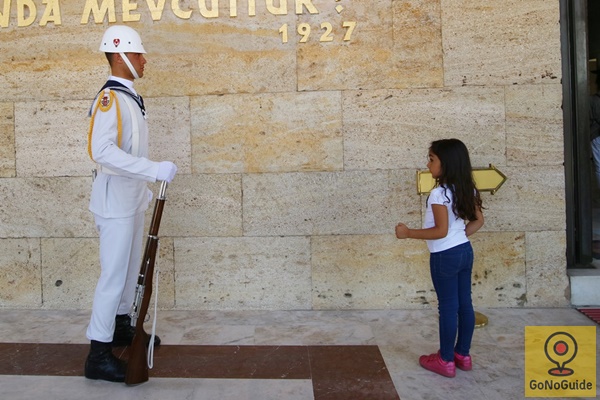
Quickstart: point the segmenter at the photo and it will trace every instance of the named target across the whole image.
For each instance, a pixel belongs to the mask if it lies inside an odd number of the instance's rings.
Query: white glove
[[[159,166],[157,175],[156,179],[159,181],[166,181],[168,184],[172,181],[177,171],[177,166],[173,163],[169,161],[163,161],[159,162]]]

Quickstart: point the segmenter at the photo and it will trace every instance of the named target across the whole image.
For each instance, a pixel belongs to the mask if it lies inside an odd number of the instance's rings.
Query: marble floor
[[[125,399],[256,400],[337,400],[436,399],[503,400],[524,398],[524,331],[526,326],[598,326],[575,308],[506,309],[477,309],[488,319],[488,324],[475,330],[472,349],[474,368],[469,372],[458,370],[455,378],[445,378],[422,369],[418,364],[418,356],[437,351],[437,312],[433,310],[331,311],[158,311],[157,331],[164,344],[156,349],[148,381],[136,386],[84,379],[82,369],[89,345],[84,335],[90,311],[0,310],[0,399],[13,400]],[[115,349],[119,357],[127,349]]]

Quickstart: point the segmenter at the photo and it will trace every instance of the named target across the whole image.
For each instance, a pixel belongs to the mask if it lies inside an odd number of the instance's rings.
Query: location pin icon
[[[575,358],[578,348],[577,343],[574,337],[568,333],[564,332],[556,332],[549,336],[545,343],[544,349],[547,357],[550,361],[557,365],[557,368],[553,368],[548,371],[549,374],[555,376],[568,376],[574,373],[573,369],[564,367]]]

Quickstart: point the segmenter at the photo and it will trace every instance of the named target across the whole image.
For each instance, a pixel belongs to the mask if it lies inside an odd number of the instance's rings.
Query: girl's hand
[[[407,239],[409,236],[409,229],[406,225],[402,223],[398,223],[395,228],[396,237],[399,239]]]

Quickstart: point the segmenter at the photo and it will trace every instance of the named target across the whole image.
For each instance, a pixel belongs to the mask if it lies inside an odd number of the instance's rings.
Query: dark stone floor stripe
[[[83,376],[83,368],[85,359],[89,350],[89,345],[77,344],[41,344],[19,343],[0,343],[0,375],[37,375],[60,376]]]
[[[311,379],[307,347],[301,346],[203,346],[181,345],[174,346],[164,345],[155,349],[154,360],[154,368],[149,372],[150,376],[174,378],[197,378],[246,379]],[[127,359],[127,355],[123,354],[120,358]]]
[[[378,346],[214,346],[162,345],[154,350],[154,367],[149,373],[150,377],[173,378],[254,379],[312,379],[315,400],[400,400],[398,396]],[[84,362],[89,348],[88,344],[60,344],[0,343],[0,375],[82,376]],[[127,359],[127,348],[116,348],[114,353],[122,359]]]
[[[400,400],[381,354],[377,346],[309,346],[314,395],[316,400],[340,400],[357,399]]]

